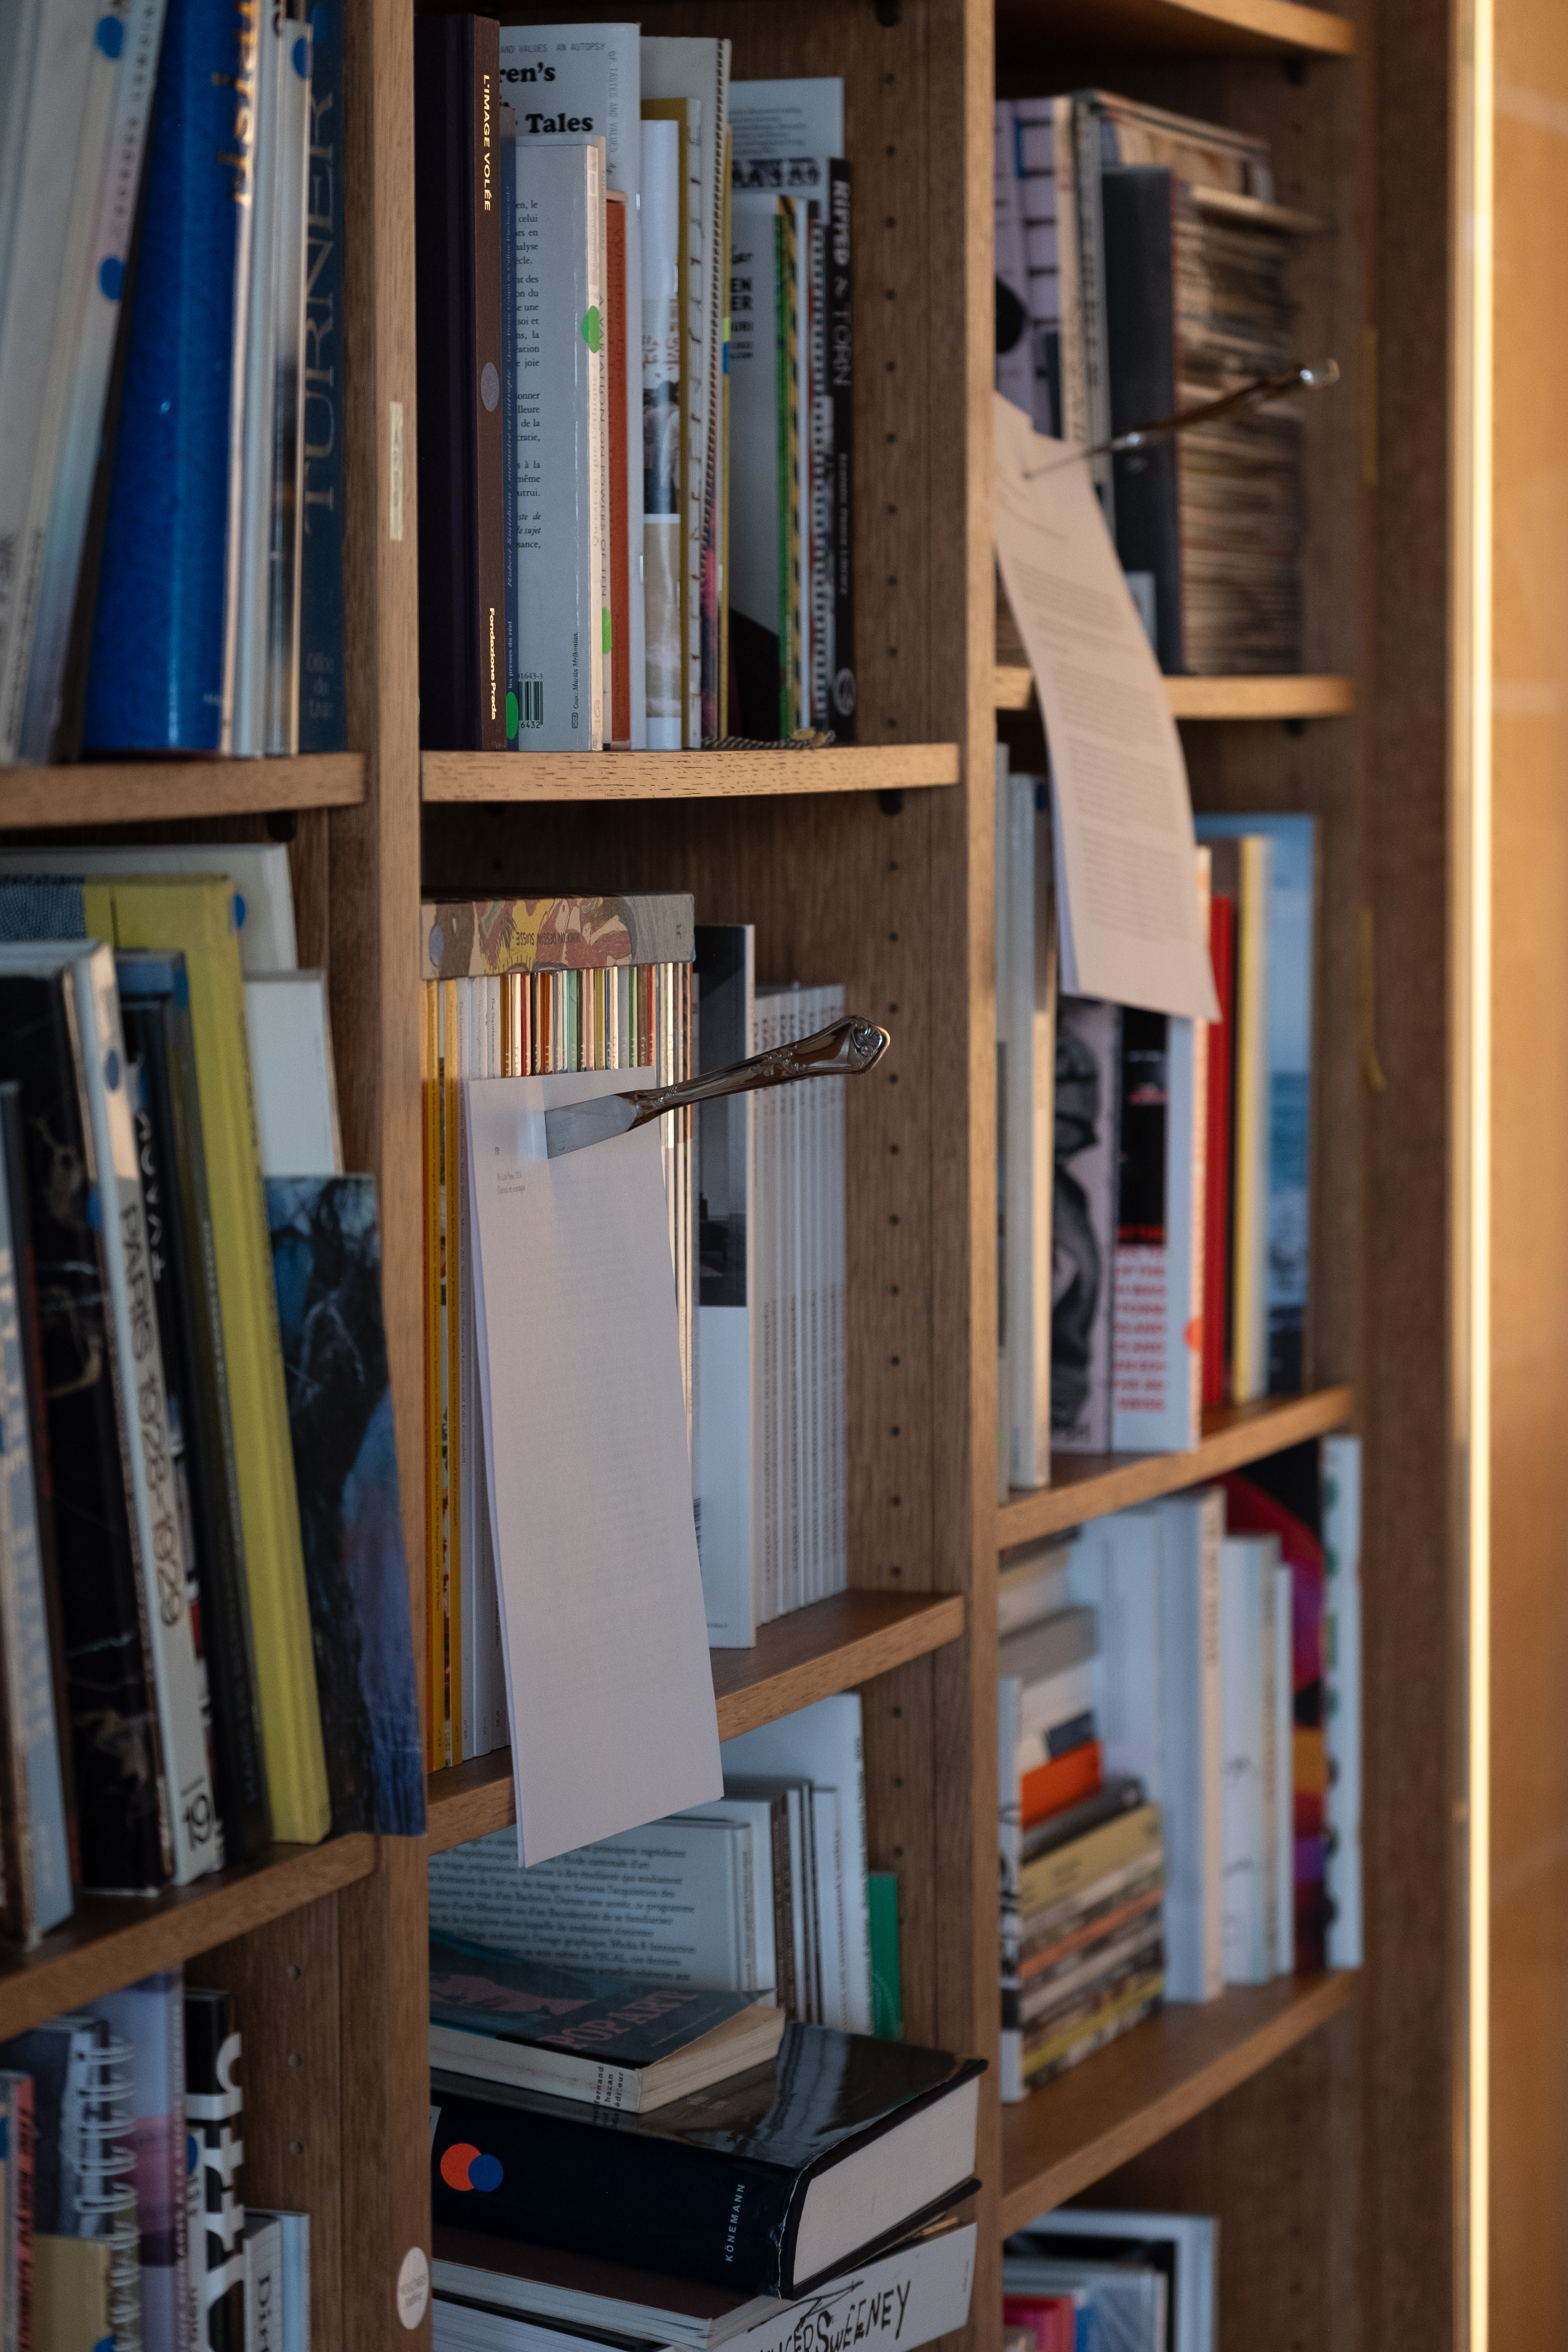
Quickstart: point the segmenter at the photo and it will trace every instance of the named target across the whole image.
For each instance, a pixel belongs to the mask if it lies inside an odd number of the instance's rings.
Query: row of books
[[[1085,2346],[1115,2346],[1119,2352],[1213,2352],[1217,2339],[1217,2223],[1212,2217],[1073,2206],[1040,2217],[1004,2242],[1004,2352],[1082,2352]]]
[[[220,0],[16,0],[0,28],[0,761],[129,751],[255,754],[342,751],[345,741],[342,635],[342,37],[341,0],[277,5],[260,21]]]
[[[1047,782],[1009,772],[1005,751],[998,751],[996,782],[997,1008],[1000,1073],[1001,1349],[998,1478],[1001,1490],[1048,1484],[1050,1452],[1184,1451],[1198,1443],[1204,1407],[1301,1391],[1307,1357],[1310,1253],[1310,1162],[1317,851],[1315,819],[1295,815],[1198,816],[1199,870],[1220,1019],[1211,1024],[1059,994]]]
[[[232,1995],[217,1987],[186,1986],[178,1969],[151,1976],[0,2044],[0,2328],[8,2346],[67,2352],[110,2342],[124,2352],[248,2352],[251,2346],[310,2352],[309,2215],[247,2209],[244,2198],[244,2098],[241,2032]]]
[[[997,300],[996,385],[1046,433],[1090,447],[1289,368],[1296,359],[1289,270],[1295,244],[1321,225],[1274,202],[1268,142],[1096,90],[996,104],[994,146]],[[1163,670],[1201,674],[1300,669],[1302,658],[1302,423],[1298,401],[1205,423],[1147,448],[1091,460],[1107,520]]]
[[[514,26],[478,16],[416,23],[416,148],[419,398],[421,740],[429,747],[483,750],[693,749],[742,734],[770,740],[854,732],[851,220],[841,80],[731,83],[727,38],[642,37],[637,24]]]
[[[896,1882],[868,1871],[860,1697],[846,1693],[723,1745],[724,1797],[681,1814],[643,1824],[519,1871],[515,1834],[504,1831],[432,1857],[427,1879],[431,1932],[447,1944],[477,1943],[523,1951],[540,1964],[765,2000],[791,2020],[896,2038],[900,2008]],[[432,2043],[442,2064],[460,2065],[452,2047]]]
[[[1000,1597],[1004,2097],[1016,2098],[1146,2016],[1163,2000],[1207,2000],[1228,1984],[1259,1984],[1300,1967],[1360,1964],[1359,1440],[1340,1436],[1289,1451],[1250,1475],[1092,1521],[1072,1538],[1029,1548],[1004,1563]]]
[[[5,1511],[0,1517],[0,1794],[6,1931],[29,1945],[71,1915],[75,1890],[144,1892],[258,1855],[274,1835],[306,1843],[347,1828],[419,1832],[423,1788],[380,1280],[374,1181],[342,1172],[321,975],[298,973],[285,850],[151,846],[6,854],[0,869],[0,1330],[5,1378]],[[255,1103],[268,1108],[265,1159]]]

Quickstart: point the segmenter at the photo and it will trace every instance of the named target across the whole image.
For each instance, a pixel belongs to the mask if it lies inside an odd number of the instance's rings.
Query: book
[[[260,1853],[272,1836],[256,1664],[244,1562],[244,1541],[189,1000],[183,957],[127,950],[115,959],[127,1050],[140,1065],[142,1084],[136,1131],[169,1411],[172,1453],[191,1540],[199,1601],[216,1790],[226,1859],[235,1863]]]
[[[308,971],[262,974],[245,981],[245,1008],[263,1177],[328,1177],[344,1172],[326,973]]]
[[[1225,1970],[1227,1983],[1267,1982],[1274,1972],[1269,1913],[1273,1895],[1271,1786],[1276,1539],[1263,1538],[1226,1538],[1221,1544],[1219,1565],[1219,1656],[1222,1717],[1222,1786],[1224,1793]]]
[[[345,149],[342,0],[314,0],[310,15],[311,43],[306,193],[304,339],[300,431],[301,448],[299,749],[303,754],[342,751],[347,744],[343,630],[343,270]]]
[[[174,2344],[184,2333],[189,2252],[187,2239],[184,1999],[182,1971],[178,1968],[155,1974],[86,2005],[86,2013],[100,2019],[129,2053],[128,2086],[136,2212],[140,2239],[141,2296],[146,2342]]]
[[[381,1248],[374,1179],[367,1175],[268,1179],[266,1192],[320,1707],[334,1830],[418,1836],[425,1830],[424,1770],[381,1281]]]
[[[617,2110],[645,2114],[692,2091],[774,2060],[785,2022],[783,2011],[737,1994],[657,1985],[542,1964],[473,1946],[433,1941],[430,1948],[431,2063],[479,2084],[505,2083]]]
[[[787,1807],[782,1793],[769,1790],[741,1794],[732,1781],[722,1798],[687,1809],[682,1818],[745,1823],[751,1830],[752,1885],[744,1899],[755,1940],[757,1982],[761,1988],[773,1990],[773,1996],[786,2014],[795,2014],[787,1948],[792,1938],[794,1893],[789,1866]]]
[[[521,656],[519,750],[598,751],[604,747],[603,487],[607,462],[600,319],[605,198],[603,154],[592,141],[560,144],[520,134],[517,152],[516,322],[518,362],[518,587]]]
[[[606,741],[630,749],[632,741],[631,608],[633,598],[627,479],[626,386],[628,381],[627,252],[627,201],[625,190],[605,189],[605,273],[604,293],[608,538],[606,561],[609,578],[605,651],[611,658],[605,684]]]
[[[946,2219],[914,2233],[891,2251],[847,2270],[803,2306],[605,2257],[594,2260],[533,2243],[485,2237],[469,2229],[436,2225],[432,2273],[437,2304],[437,2342],[443,2305],[455,2314],[468,2305],[601,2336],[657,2342],[679,2352],[772,2352],[800,2340],[803,2330],[891,2347],[928,2342],[963,2324],[968,2312],[975,2242],[975,2225]]]
[[[1187,1451],[1196,1446],[1201,1433],[1204,1201],[1203,1165],[1207,1139],[1205,1087],[1207,1024],[1128,1007],[1121,1013],[1120,1138],[1121,1141],[1112,1349],[1112,1447],[1117,1452]]]
[[[426,747],[505,750],[505,562],[501,541],[502,476],[500,227],[496,205],[495,142],[499,132],[499,28],[493,19],[467,16],[426,20],[416,28],[416,255],[420,487],[420,736]]]
[[[1210,951],[1221,1018],[1210,1025],[1206,1051],[1206,1144],[1205,1148],[1202,1404],[1205,1409],[1225,1402],[1228,1350],[1229,1237],[1231,1207],[1232,1077],[1235,1009],[1236,901],[1215,887],[1210,898]]]
[[[18,1087],[0,1087],[0,1658],[4,1671],[0,1764],[0,1847],[4,1861],[0,1929],[27,1948],[71,1915],[74,1810],[65,1741],[68,1739],[58,1594],[51,1603],[48,1589],[58,1577],[47,1452],[47,1426],[34,1412],[42,1402],[34,1354],[37,1344],[36,1303]]]
[[[508,748],[515,748],[520,713],[520,664],[517,511],[518,455],[517,434],[517,307],[506,295],[516,280],[517,193],[517,113],[503,101],[497,108],[497,181],[500,214],[501,312],[500,409],[502,424],[502,533],[505,598],[505,721]]]
[[[11,2342],[32,2345],[35,2296],[34,2248],[34,2145],[33,2084],[27,2074],[0,2070],[0,2232],[3,2236],[3,2261],[0,2264],[0,2324]]]
[[[145,1215],[112,951],[102,943],[83,948],[17,942],[0,949],[0,968],[14,972],[60,971],[69,975],[72,1018],[79,1045],[78,1073],[91,1137],[93,1181],[115,1209],[100,1221],[109,1293],[110,1370],[116,1397],[121,1450],[128,1470],[132,1548],[142,1590],[142,1621],[155,1696],[172,1875],[180,1885],[222,1864],[222,1834],[214,1800],[199,1648],[199,1621],[190,1607],[195,1578],[187,1559],[169,1430],[167,1398],[152,1283]],[[0,894],[13,900],[29,885],[0,884]]]
[[[600,2112],[531,2093],[495,2088],[482,2100],[449,2074],[433,2076],[432,2193],[434,2219],[502,2238],[514,2234],[523,2215],[535,2237],[575,2252],[674,2269],[692,2278],[785,2296],[810,2290],[851,2262],[867,2258],[969,2192],[982,2062],[795,2023],[786,2028],[777,2062],[641,2116]]]
[[[231,748],[239,580],[239,512],[247,339],[246,295],[253,239],[256,47],[247,22],[187,0],[169,0],[146,162],[142,218],[86,688],[82,740],[89,749],[225,753]]]
[[[1079,2254],[1052,2260],[1052,2246],[1034,2247],[1026,2238],[1024,2253],[1005,2252],[1002,2284],[1007,2296],[1043,2294],[1066,2298],[1073,2307],[1079,2343],[1113,2342],[1125,2352],[1163,2352],[1172,2341],[1169,2286],[1166,2272],[1154,2263],[1129,2265],[1113,2257],[1098,2260]]]
[[[1223,1497],[1213,1488],[1173,1498],[1158,1506],[1161,1536],[1160,1637],[1163,1676],[1163,1762],[1161,1801],[1166,1860],[1167,1994],[1173,2000],[1201,2000],[1216,1997],[1224,1984],[1223,1750],[1219,1617],[1219,1557],[1224,1528]]]
[[[681,124],[673,117],[642,121],[643,216],[642,408],[645,672],[648,749],[679,750],[684,738],[684,608],[685,561],[682,399],[685,332],[681,310],[680,279],[685,201]]]
[[[245,2303],[246,2307],[245,2352],[283,2352],[282,2321],[281,2232],[275,2220],[247,2210],[244,2226]]]
[[[185,1988],[186,2114],[198,2157],[204,2247],[199,2263],[202,2352],[245,2352],[246,2269],[244,2237],[246,2211],[242,2192],[244,2092],[239,2076],[243,2053],[233,1997],[222,1989],[191,1986]]]
[[[742,1093],[700,1105],[696,1119],[699,1211],[698,1538],[710,1647],[746,1647],[755,1639],[763,1507],[761,1464],[754,1458],[760,1318],[757,1297],[756,1097]],[[752,1049],[755,989],[753,926],[698,926],[694,975],[699,991],[700,1067],[713,1069],[742,1060]]]
[[[1216,2320],[1216,2221],[1208,2216],[1132,2210],[1104,2210],[1077,2205],[1038,2217],[1023,2235],[1007,2240],[1005,2259],[1034,2251],[1054,2259],[1110,2258],[1162,2271],[1167,2278],[1169,2315],[1173,2332],[1173,2352],[1214,2352]]]
[[[1141,1806],[1147,1801],[1144,1786],[1135,1774],[1111,1774],[1094,1794],[1052,1818],[1031,1825],[1021,1838],[1021,1858],[1026,1864],[1052,1853],[1102,1824]]]
[[[1051,1817],[1064,1815],[1091,1799],[1103,1784],[1103,1747],[1097,1738],[1079,1743],[1062,1756],[1048,1759],[1022,1774],[1020,1781],[1021,1820],[1026,1832]]]
[[[273,843],[175,844],[163,842],[108,845],[73,841],[68,847],[37,850],[9,848],[0,852],[0,876],[226,876],[231,884],[230,915],[246,975],[294,970],[298,957],[288,847]]]
[[[103,2265],[112,2331],[132,2335],[139,2327],[142,2309],[140,2235],[132,2177],[134,2163],[131,2047],[98,2015],[72,2014],[55,2019],[0,2044],[0,2065],[31,2077],[33,2091],[33,2197],[36,2325],[39,2333],[57,2295],[90,2299],[103,2291],[102,2278],[58,2259],[54,2269],[38,2254],[46,2241],[93,2242],[95,2260]]]
[[[1267,833],[1250,833],[1233,840],[1216,836],[1209,844],[1214,887],[1231,898],[1237,908],[1233,1026],[1229,1328],[1230,1402],[1244,1404],[1266,1394],[1268,1376],[1268,1289],[1269,1128],[1268,1045],[1270,1022],[1269,920],[1275,844]]]
[[[1114,1295],[1121,1153],[1121,1008],[1099,1001],[1062,996],[1058,1003],[1054,1091],[1054,1157],[1052,1202],[1051,1445],[1066,1452],[1109,1453],[1112,1445]]]
[[[867,1879],[872,1991],[872,2031],[879,2038],[903,2039],[897,1873],[871,1872]]]
[[[34,2239],[32,2270],[35,2346],[42,2352],[72,2352],[117,2340],[112,2247],[103,2240],[37,2234]]]
[[[1003,1076],[1000,1117],[1005,1244],[1002,1310],[1008,1363],[1009,1484],[1022,1489],[1047,1485],[1050,1476],[1053,1297],[1057,946],[1047,784],[1030,774],[1008,776],[1006,836],[998,826],[999,940],[1005,942],[1005,971],[998,973],[998,1048]]]
[[[279,2236],[276,2274],[279,2283],[278,2315],[280,2325],[279,2352],[310,2352],[310,2215],[305,2214],[251,2207],[247,2216],[275,2226]]]
[[[1325,1438],[1322,1447],[1323,1524],[1327,1582],[1324,1656],[1324,1717],[1327,1760],[1325,1891],[1329,1906],[1325,1957],[1330,1967],[1358,1967],[1363,1965],[1361,1517],[1362,1441],[1352,1435]]]

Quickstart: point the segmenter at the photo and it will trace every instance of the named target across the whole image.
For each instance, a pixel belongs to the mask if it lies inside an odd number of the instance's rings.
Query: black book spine
[[[474,2097],[440,2076],[432,2087],[432,2207],[434,2221],[675,2273],[738,2290],[780,2296],[790,2293],[796,2174],[722,2149],[649,2137],[616,2126],[619,2119],[552,2100],[523,2108]]]
[[[204,2232],[199,2242],[193,2233],[191,2259],[202,2276],[200,2345],[205,2352],[245,2352],[245,2210],[241,2168],[243,2164],[241,2045],[232,1995],[216,1988],[187,1988],[184,1996],[186,2119],[188,2132],[199,2141]]]
[[[486,751],[507,749],[505,649],[506,571],[504,541],[504,412],[500,397],[503,362],[500,205],[502,188],[498,20],[478,16],[469,17],[466,58],[469,133],[465,149],[469,279],[465,290],[472,360],[466,388],[472,404],[474,469],[470,535],[478,628],[472,653],[479,718],[478,745]]]
[[[160,1800],[162,1764],[153,1693],[142,1620],[142,1597],[130,1522],[127,1469],[113,1382],[113,1336],[109,1323],[106,1276],[95,1225],[95,1191],[66,975],[0,974],[0,1076],[20,1086],[51,1456],[68,1469],[55,1491],[55,1520],[83,1882],[97,1890],[146,1890],[161,1885],[171,1874]]]
[[[47,1631],[53,1701],[73,1885],[80,1882],[79,1844],[63,1618],[39,1313],[38,1284],[26,1172],[26,1152],[19,1087],[11,1083],[0,1088],[0,1151],[8,1202],[24,1361],[24,1373],[33,1461],[37,1537]]]
[[[1116,166],[1104,171],[1101,182],[1111,433],[1128,432],[1174,413],[1178,404],[1173,173],[1166,168]],[[1177,675],[1184,667],[1179,499],[1180,436],[1173,436],[1113,459],[1117,551],[1124,572],[1151,573],[1154,583],[1157,656],[1163,672]]]
[[[829,215],[826,265],[827,327],[827,370],[833,424],[832,537],[834,660],[826,721],[841,744],[856,742],[858,690],[855,661],[853,445],[854,439],[853,266],[851,165],[841,158],[829,162]]]
[[[187,1552],[197,1584],[192,1621],[198,1625],[211,1699],[208,1728],[226,1861],[252,1858],[270,1841],[270,1824],[228,1414],[222,1378],[221,1334],[216,1347],[206,1309],[204,1228],[210,1228],[189,1013],[173,996],[137,1000],[133,980],[121,990],[127,1050],[142,1066],[142,1102],[136,1122],[156,1305],[179,1486],[186,1510]]]

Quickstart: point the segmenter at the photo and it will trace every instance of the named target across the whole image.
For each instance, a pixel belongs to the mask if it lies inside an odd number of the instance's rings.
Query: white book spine
[[[1276,1567],[1276,1750],[1278,1760],[1276,1786],[1276,1846],[1277,1864],[1275,1974],[1290,1974],[1295,1967],[1294,1706],[1293,1641],[1293,1573],[1289,1564]]]
[[[254,2212],[247,2214],[245,2229],[245,2352],[285,2352],[281,2256],[281,2236],[278,2222]]]
[[[1363,1965],[1362,1776],[1361,1440],[1353,1435],[1325,1438],[1322,1450],[1323,1507],[1322,1519],[1327,1578],[1323,1655],[1325,1742],[1327,1769],[1325,1890],[1330,1905],[1325,1954],[1330,1967],[1350,1968]]]
[[[817,1905],[821,1944],[822,2024],[842,2031],[849,2030],[848,1996],[846,1968],[845,1901],[839,1790],[817,1788],[813,1792],[813,1814],[817,1876]]]
[[[1266,1672],[1271,1664],[1271,1643],[1265,1640],[1263,1549],[1256,1538],[1226,1538],[1219,1552],[1220,1671],[1223,1723],[1224,1911],[1225,1980],[1230,1984],[1258,1984],[1272,1973],[1267,1935],[1268,1865],[1268,1820],[1265,1775]]]
[[[684,350],[681,362],[685,415],[681,508],[684,551],[682,604],[686,617],[681,696],[682,740],[687,749],[701,747],[700,644],[702,535],[710,380],[706,359],[711,324],[708,316],[704,187],[704,141],[713,134],[700,99],[692,99],[688,106],[685,179],[681,215]]]
[[[679,750],[682,741],[681,602],[684,563],[681,497],[682,455],[679,428],[679,395],[684,342],[679,299],[680,226],[683,193],[679,174],[679,132],[674,121],[649,121],[640,125],[644,199],[642,212],[641,413],[636,445],[645,452],[643,528],[643,592],[645,709],[648,749]]]
[[[843,1087],[826,1089],[829,1256],[827,1280],[829,1381],[829,1517],[827,1591],[835,1593],[847,1589],[847,1399],[846,1105]],[[845,992],[839,987],[830,998],[828,1018],[837,1018],[845,1009]]]
[[[606,717],[607,667],[605,659],[610,632],[607,362],[602,329],[606,289],[606,241],[605,159],[603,147],[592,142],[587,151],[585,248],[589,273],[581,338],[586,375],[587,509],[591,542],[588,573],[597,608],[591,613],[589,656],[592,738],[587,749],[602,750],[609,737]]]
[[[185,1884],[223,1864],[223,1839],[213,1794],[201,1674],[189,1606],[190,1580],[176,1496],[162,1358],[154,1310],[146,1226],[112,953],[101,944],[74,964],[75,995],[104,1206],[114,1206],[100,1221],[121,1378],[140,1570],[143,1586],[174,1843],[175,1884]]]
[[[1224,1989],[1224,1805],[1220,1675],[1219,1559],[1225,1517],[1222,1490],[1209,1489],[1161,1506],[1163,1554],[1160,1585],[1161,1644],[1163,1656],[1162,1806],[1166,1869],[1167,1995],[1174,2000],[1207,2000]]]

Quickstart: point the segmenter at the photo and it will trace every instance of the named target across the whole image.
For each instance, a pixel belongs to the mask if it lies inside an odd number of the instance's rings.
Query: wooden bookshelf
[[[1290,675],[1268,677],[1167,677],[1163,681],[1172,714],[1179,720],[1289,720],[1346,716],[1354,709],[1354,681],[1342,677]],[[994,708],[999,711],[1023,711],[1034,707],[1035,698],[1033,675],[1027,667],[997,664],[994,672]]]
[[[830,747],[812,751],[767,749],[689,752],[519,753],[423,752],[422,796],[427,803],[748,798],[761,795],[866,793],[953,785],[960,781],[960,749],[954,742]]]
[[[1081,2192],[1236,2089],[1357,2000],[1357,1973],[1342,1971],[1284,1977],[1263,1988],[1230,1988],[1211,2003],[1171,2005],[1098,2054],[1003,2112],[1001,2227],[1007,2233]]]
[[[1049,49],[1062,57],[1215,58],[1266,55],[1347,58],[1356,52],[1354,17],[1298,4],[1298,0],[1058,0],[1046,16],[1033,0],[997,0],[995,17],[998,49]]]
[[[376,1840],[354,1833],[309,1847],[276,1845],[255,1863],[232,1868],[152,1897],[80,1897],[73,1917],[28,1953],[0,1945],[0,2040],[156,1970],[173,1968],[367,1877],[376,1866]]]
[[[710,1652],[721,1739],[734,1737],[836,1693],[852,1689],[960,1639],[964,1628],[964,1601],[957,1594],[931,1599],[852,1591],[822,1601],[762,1627],[753,1649]],[[515,1820],[510,1748],[427,1776],[428,1848],[436,1853],[509,1825]]]
[[[278,812],[347,808],[363,803],[366,793],[366,761],[361,753],[342,753],[260,760],[118,761],[60,766],[0,768],[0,831],[267,815]]]
[[[1078,1526],[1082,1522],[1208,1481],[1307,1440],[1341,1428],[1353,1416],[1354,1396],[1349,1385],[1337,1385],[1295,1399],[1268,1399],[1247,1406],[1212,1408],[1204,1414],[1202,1443],[1192,1452],[1168,1454],[1052,1454],[1050,1486],[1036,1490],[1016,1490],[996,1513],[997,1541],[1004,1549]]]

